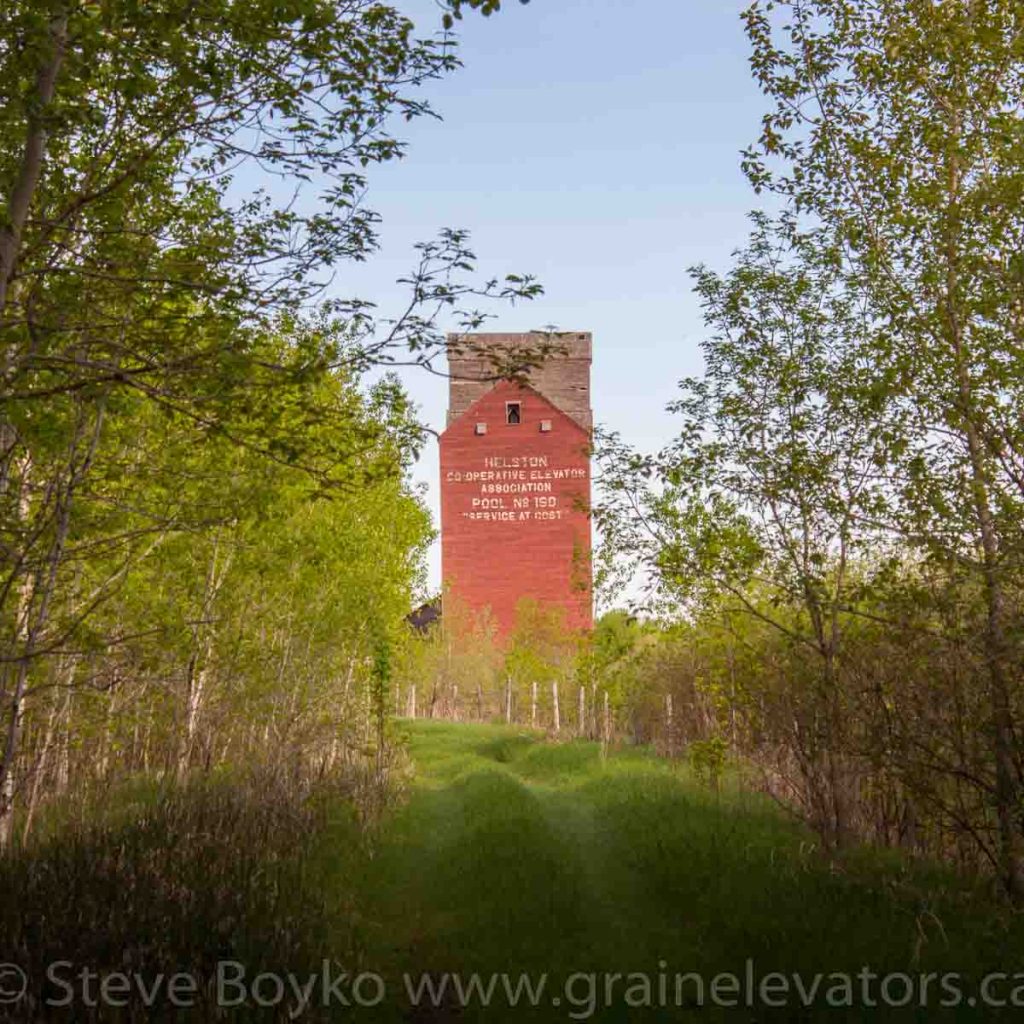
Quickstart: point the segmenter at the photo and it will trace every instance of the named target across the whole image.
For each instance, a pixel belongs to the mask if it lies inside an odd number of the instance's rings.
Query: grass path
[[[500,985],[488,1008],[462,1006],[451,988],[436,1009],[395,1005],[396,1020],[739,1020],[752,1021],[881,1020],[1009,1020],[1024,1012],[938,1005],[951,994],[933,979],[929,1006],[890,1010],[863,1006],[881,998],[880,981],[857,979],[866,966],[876,975],[954,972],[977,976],[992,970],[1024,970],[1019,927],[1012,932],[972,896],[935,871],[910,871],[893,859],[862,852],[837,868],[818,856],[809,837],[756,795],[709,793],[677,768],[636,751],[602,760],[595,743],[547,744],[535,735],[501,727],[422,722],[406,724],[416,775],[410,798],[384,827],[373,856],[360,867],[359,945],[367,968],[386,972],[391,992],[403,990],[402,975],[480,972],[485,980],[494,972],[549,976],[541,1007],[511,1009]],[[757,983],[771,971],[790,976],[788,1006],[730,1009],[710,1005],[712,978],[727,971],[745,982],[749,960]],[[692,977],[676,992],[675,974],[702,974],[704,993]],[[826,995],[841,1003],[852,986],[856,1008],[830,1007]],[[823,975],[810,1010],[802,1004],[818,974]],[[905,998],[905,983],[895,978],[888,991],[899,1001]],[[727,978],[719,987],[725,1001],[734,998]],[[797,989],[792,973],[800,971],[804,992]],[[851,975],[849,983],[829,976],[837,972]]]

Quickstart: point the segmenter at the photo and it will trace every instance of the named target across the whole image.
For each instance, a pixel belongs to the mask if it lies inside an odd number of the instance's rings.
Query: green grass
[[[301,1020],[440,1021],[772,1021],[1017,1021],[1022,1010],[938,1005],[945,993],[935,980],[929,1006],[831,1008],[823,995],[837,980],[826,977],[813,1007],[805,1007],[792,981],[789,1005],[731,1009],[707,1004],[713,978],[726,972],[744,980],[749,960],[758,979],[771,972],[799,973],[806,988],[820,975],[892,974],[958,973],[965,993],[986,972],[1024,970],[1024,933],[1020,921],[941,869],[864,849],[832,863],[817,852],[812,837],[766,800],[728,780],[712,792],[676,766],[642,751],[620,751],[604,759],[596,743],[549,744],[538,733],[501,727],[419,722],[402,724],[414,772],[406,799],[362,835],[343,791],[295,793],[225,779],[156,799],[143,788],[130,789],[94,828],[53,825],[38,844],[0,868],[0,957],[23,961],[38,975],[48,960],[65,957],[109,971],[140,963],[146,971],[209,970],[220,959],[237,959],[257,970],[313,974],[328,957],[338,970],[381,974],[389,997],[380,1006],[307,1011]],[[448,995],[411,1005],[403,976],[482,975],[547,977],[538,1006],[510,1005],[500,985],[487,1006]],[[164,1007],[138,1014],[60,1015],[31,1019],[220,1020],[209,998],[198,1011],[179,1016]],[[229,1020],[288,1020],[289,1001],[275,1007],[236,1010]],[[706,1005],[698,1006],[695,973],[703,977]],[[686,978],[676,1006],[675,974]]]
[[[603,760],[595,743],[548,744],[526,730],[421,722],[405,724],[418,778],[410,799],[386,826],[362,885],[365,919],[374,923],[364,945],[368,960],[396,980],[402,972],[547,972],[558,980],[577,972],[703,974],[707,980],[724,971],[743,977],[749,958],[759,977],[769,972],[816,974],[875,972],[983,974],[1024,965],[1022,929],[977,894],[943,872],[859,850],[843,864],[830,863],[816,851],[812,838],[763,798],[734,789],[716,793],[699,785],[681,769],[641,752],[623,752]],[[648,1010],[622,1005],[623,983],[613,983],[613,1006],[595,1008],[592,1020],[995,1020],[998,1012],[937,1007],[940,989],[927,1009],[830,1008],[822,998],[814,1012],[795,1006],[730,1011],[708,1006]],[[492,1008],[478,1019],[526,1019],[526,1011]],[[528,1019],[566,1020],[567,1010],[548,1006]],[[474,1011],[451,1012],[453,1019],[477,1019]]]

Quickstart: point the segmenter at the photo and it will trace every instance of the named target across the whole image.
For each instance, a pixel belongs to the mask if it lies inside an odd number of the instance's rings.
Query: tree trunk
[[[54,692],[52,705],[47,721],[45,733],[33,773],[31,785],[27,802],[21,840],[23,847],[27,842],[30,834],[42,787],[42,782],[49,769],[49,761],[61,715],[62,694],[59,687]],[[68,659],[72,666],[67,676],[73,674],[73,659]]]
[[[1020,836],[1016,819],[1022,792],[1014,760],[1014,720],[1009,681],[1005,594],[1001,571],[1001,550],[999,528],[993,512],[991,467],[979,425],[981,417],[971,374],[970,354],[966,349],[962,309],[959,298],[962,287],[959,275],[961,223],[957,214],[962,196],[962,177],[958,145],[948,147],[947,190],[949,217],[945,249],[944,329],[954,355],[956,371],[956,397],[948,424],[964,438],[968,455],[971,493],[983,555],[983,576],[987,611],[984,643],[991,709],[991,740],[995,771],[995,805],[999,838],[999,867],[1004,887],[1012,902],[1020,903],[1022,895]],[[949,139],[958,144],[962,135],[962,111],[950,110]]]
[[[26,128],[26,137],[16,178],[7,203],[5,223],[0,230],[0,318],[6,308],[8,292],[15,273],[22,236],[41,174],[45,158],[48,133],[46,127],[47,109],[53,101],[58,77],[65,54],[68,22],[67,12],[63,10],[50,22],[50,53],[36,74],[34,95]]]
[[[675,754],[673,699],[672,692],[667,692],[665,698],[666,745],[670,757]]]
[[[20,585],[15,631],[17,658],[13,661],[14,683],[11,691],[8,728],[0,768],[0,851],[10,843],[16,787],[15,779],[30,666],[35,658],[39,641],[47,625],[70,524],[71,503],[76,486],[90,465],[102,422],[101,414],[96,421],[92,442],[81,464],[76,464],[74,451],[62,493],[56,499],[53,536],[44,561],[34,571],[26,572]],[[30,514],[29,480],[32,470],[32,458],[27,452],[22,459],[21,492],[19,496],[19,517],[24,523]]]
[[[609,696],[606,689],[603,693],[603,710],[602,733],[602,756],[606,756],[608,747],[611,740],[611,721]]]
[[[231,564],[232,556],[221,557],[221,539],[219,534],[214,537],[205,583],[199,623],[193,634],[193,647],[186,670],[186,687],[185,720],[177,766],[178,777],[183,778],[188,769],[192,756],[209,675],[209,662],[212,652],[213,641],[209,624],[213,614],[213,608]],[[280,675],[283,679],[285,664],[283,660]]]

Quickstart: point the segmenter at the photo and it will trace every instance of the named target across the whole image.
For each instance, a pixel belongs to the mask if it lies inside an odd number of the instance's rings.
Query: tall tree
[[[811,654],[817,666],[811,681],[813,714],[806,720],[792,716],[814,802],[814,819],[830,843],[842,843],[851,832],[842,772],[846,711],[838,678],[844,625],[861,585],[857,564],[878,536],[863,524],[880,518],[886,495],[877,474],[891,429],[860,402],[857,383],[871,326],[856,293],[849,290],[827,233],[801,233],[790,216],[774,221],[758,215],[749,247],[736,255],[734,268],[724,277],[700,266],[693,273],[711,335],[702,345],[706,372],[681,383],[682,396],[669,407],[683,419],[678,439],[655,459],[642,460],[614,445],[605,446],[601,459],[607,471],[602,519],[608,543],[641,556],[665,598],[694,610],[720,605],[722,596]]]
[[[150,491],[116,483],[126,468],[150,477],[154,414],[192,421],[202,438],[218,436],[280,464],[303,466],[324,486],[357,479],[338,465],[362,469],[374,439],[365,421],[336,420],[334,434],[307,427],[327,411],[306,385],[336,369],[357,371],[395,361],[426,363],[442,346],[437,314],[444,309],[469,328],[482,316],[465,305],[481,297],[531,297],[538,287],[526,276],[475,284],[466,233],[452,229],[419,247],[406,310],[387,318],[353,295],[322,302],[319,327],[289,332],[283,346],[267,342],[307,313],[344,260],[366,260],[375,249],[377,216],[364,205],[367,167],[401,156],[403,145],[389,132],[390,123],[431,113],[415,88],[458,65],[453,39],[446,34],[419,39],[411,22],[393,7],[368,0],[160,0],[142,5],[122,0],[15,0],[0,11],[0,304],[0,695],[4,724],[0,755],[0,841],[7,833],[25,698],[34,661],[54,653],[125,572],[117,567],[57,625],[53,613],[70,592],[84,553],[121,547],[120,562],[140,553],[139,536],[223,518],[208,507],[182,505],[192,488],[173,490],[173,464],[159,503]],[[147,524],[118,513],[146,508],[153,514]]]
[[[1001,845],[1000,871],[1008,892],[1021,896],[1021,758],[1015,737],[1020,708],[1016,611],[1010,598],[1021,574],[1024,463],[1024,306],[1021,302],[1024,242],[1024,108],[1024,12],[1014,0],[937,2],[930,0],[757,0],[745,14],[755,76],[772,103],[758,143],[746,153],[745,166],[754,185],[780,194],[835,232],[880,321],[874,345],[874,376],[884,382],[889,403],[906,411],[907,448],[892,452],[891,472],[903,482],[903,534],[933,555],[971,569],[980,581],[985,605],[982,645],[987,668],[990,712],[986,724],[994,762],[993,803]]]

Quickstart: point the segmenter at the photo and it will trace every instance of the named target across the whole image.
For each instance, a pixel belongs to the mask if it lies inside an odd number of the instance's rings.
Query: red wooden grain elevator
[[[564,609],[566,626],[577,631],[592,628],[590,486],[590,451],[592,424],[590,401],[591,333],[570,332],[551,337],[533,334],[479,334],[450,336],[447,343],[450,381],[447,427],[440,438],[442,577],[451,600],[476,612],[489,608],[502,637],[513,631],[518,604],[525,598]],[[494,379],[495,367],[487,352],[496,350],[514,357],[517,350],[536,350],[545,341],[558,351],[526,374],[528,383]]]

